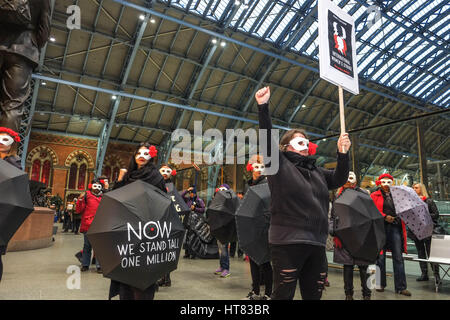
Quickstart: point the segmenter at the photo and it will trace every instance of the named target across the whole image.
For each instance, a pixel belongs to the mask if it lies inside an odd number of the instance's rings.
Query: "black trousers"
[[[144,291],[138,289],[124,284],[120,284],[119,294],[120,300],[153,300],[154,298],[155,293],[156,289],[156,284],[154,284]]]
[[[418,254],[418,258],[421,259],[426,259],[430,257],[431,241],[431,237],[420,240],[419,240],[415,237],[413,238]],[[421,261],[419,263],[422,274],[428,275],[428,267],[427,262]],[[431,264],[433,271],[434,275],[439,275],[439,264]]]
[[[353,289],[354,289],[353,284],[353,274],[354,266],[352,265],[344,265],[344,286],[345,294],[348,295],[352,295],[352,297],[354,292]],[[370,297],[371,295],[371,290],[368,288],[367,283],[368,278],[367,276],[367,272],[368,266],[366,265],[360,265],[358,266],[359,270],[363,297]]]
[[[270,262],[267,262],[261,265],[259,265],[250,258],[249,257],[250,264],[250,268],[252,279],[252,289],[255,294],[259,295],[260,293],[261,277],[261,273],[264,282],[265,288],[265,295],[270,297],[272,293],[273,279],[273,272],[272,267]]]
[[[30,85],[33,68],[32,64],[26,59],[19,55],[10,53],[0,52],[0,127],[7,127],[17,132],[19,132],[21,122],[23,114],[23,104],[29,96],[31,91]]]
[[[72,230],[74,233],[78,233],[79,231],[80,226],[81,222],[81,219],[74,219],[73,222],[73,226]]]
[[[297,282],[298,280],[302,299],[306,300],[319,300],[321,299],[326,277],[326,270],[324,270],[324,262],[326,258],[325,247],[306,244],[290,244],[288,245],[271,245],[271,252],[273,272],[273,281],[274,285],[272,299],[277,300],[291,300],[294,298]]]
[[[230,245],[230,257],[234,257],[236,252],[236,248],[237,249],[238,255],[238,257],[242,256],[243,254],[242,250],[239,248],[238,243],[239,242],[231,242]]]

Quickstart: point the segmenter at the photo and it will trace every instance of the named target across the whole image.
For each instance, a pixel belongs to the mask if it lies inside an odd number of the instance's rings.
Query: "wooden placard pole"
[[[344,95],[342,86],[339,86],[339,103],[340,115],[340,119],[341,135],[346,132],[345,123],[345,119],[344,100]],[[342,148],[342,153],[344,153],[346,152],[345,147]]]

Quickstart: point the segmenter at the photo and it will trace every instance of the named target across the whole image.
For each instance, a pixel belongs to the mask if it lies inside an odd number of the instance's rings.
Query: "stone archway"
[[[71,164],[73,159],[80,156],[86,158],[88,165],[88,169],[94,169],[95,167],[95,163],[90,154],[87,152],[83,150],[76,150],[69,154],[65,161],[65,165],[66,167],[70,167]]]

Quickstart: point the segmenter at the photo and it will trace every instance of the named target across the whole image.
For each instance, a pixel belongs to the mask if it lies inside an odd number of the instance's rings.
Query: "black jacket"
[[[269,243],[279,245],[301,243],[314,245],[325,246],[328,233],[329,190],[338,188],[346,183],[349,172],[349,154],[338,153],[336,170],[330,170],[315,167],[315,160],[309,157],[305,157],[293,152],[280,152],[278,157],[279,163],[279,169],[277,173],[267,177],[271,194],[271,223],[269,231]],[[259,119],[260,129],[267,129],[270,137],[272,127],[267,104],[259,106]],[[271,143],[278,143],[268,138],[267,153],[270,158]]]
[[[0,51],[21,55],[29,60],[34,66],[38,66],[40,50],[48,40],[50,32],[50,0],[29,0],[31,15],[31,25],[27,28],[21,28],[15,25],[9,25],[3,24],[0,20]]]

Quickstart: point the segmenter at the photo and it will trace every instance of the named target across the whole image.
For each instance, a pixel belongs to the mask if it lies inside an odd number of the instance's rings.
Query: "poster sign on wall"
[[[319,35],[319,50],[320,72],[321,78],[343,88],[356,95],[359,94],[359,88],[356,53],[356,42],[354,20],[351,16],[335,4],[329,0],[319,0],[318,5]]]

